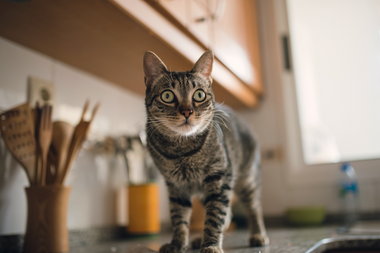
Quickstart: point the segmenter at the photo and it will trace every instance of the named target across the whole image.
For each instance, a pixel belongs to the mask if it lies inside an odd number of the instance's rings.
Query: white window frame
[[[294,66],[291,66],[290,72],[283,67],[283,51],[281,39],[284,35],[288,36],[291,52],[291,39],[289,35],[286,0],[261,0],[261,22],[275,23],[271,26],[265,25],[275,31],[268,31],[276,34],[277,40],[269,50],[273,50],[275,55],[272,60],[275,59],[276,63],[273,71],[278,71],[281,73],[273,73],[280,76],[279,91],[280,89],[279,103],[282,107],[278,113],[280,125],[285,126],[285,129],[279,129],[283,148],[283,161],[284,169],[283,177],[285,185],[291,189],[310,187],[319,187],[336,185],[339,178],[339,170],[342,163],[331,163],[312,165],[308,165],[304,162],[301,138],[301,132],[299,120],[295,83],[295,79],[293,74]],[[362,160],[350,161],[357,173],[360,183],[372,181],[380,181],[380,159],[371,159],[367,160]]]

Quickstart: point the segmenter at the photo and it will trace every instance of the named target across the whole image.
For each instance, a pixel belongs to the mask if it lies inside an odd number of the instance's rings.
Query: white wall
[[[62,63],[0,37],[0,109],[5,110],[26,102],[27,77],[31,75],[54,83],[56,90],[56,103],[53,118],[65,120],[74,124],[79,120],[81,110],[86,99],[90,99],[92,108],[97,101],[101,101],[101,106],[90,131],[90,138],[99,139],[107,135],[136,134],[143,128],[145,120],[145,109],[143,97],[128,91],[92,75]],[[68,228],[73,229],[116,225],[115,194],[116,188],[121,186],[120,176],[123,176],[123,168],[111,168],[110,163],[111,157],[92,153],[88,151],[81,151],[69,175],[67,182],[72,188],[69,201],[68,220]],[[5,149],[4,144],[0,140],[0,235],[24,233],[26,221],[26,201],[24,189],[28,184],[25,173]],[[161,186],[162,196],[161,214],[164,222],[168,220],[168,212],[165,188]]]
[[[295,99],[294,81],[290,73],[286,73],[283,69],[282,49],[280,44],[281,34],[286,34],[286,18],[284,0],[258,0],[261,41],[261,52],[263,67],[265,95],[258,109],[254,111],[244,111],[240,113],[250,124],[259,137],[263,148],[268,149],[281,150],[281,155],[271,162],[263,162],[263,194],[262,201],[265,215],[281,215],[288,207],[314,205],[324,205],[329,213],[337,213],[341,211],[338,194],[338,176],[340,164],[336,164],[304,167],[306,166],[293,167],[294,163],[288,162],[294,158],[302,161],[302,154],[298,129],[297,108],[289,105],[289,101],[293,106]],[[361,212],[380,212],[380,181],[379,176],[380,164],[377,160],[373,161],[353,163],[359,177],[360,208]],[[292,135],[288,132],[297,133]]]

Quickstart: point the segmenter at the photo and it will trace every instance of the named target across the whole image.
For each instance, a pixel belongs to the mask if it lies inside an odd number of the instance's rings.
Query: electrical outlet
[[[54,108],[55,102],[55,86],[50,82],[34,77],[29,77],[28,80],[28,100],[29,104],[33,109],[35,106],[37,101],[42,105],[46,103],[51,104]]]

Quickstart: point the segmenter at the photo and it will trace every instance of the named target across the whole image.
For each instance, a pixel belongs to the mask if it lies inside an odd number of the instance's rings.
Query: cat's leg
[[[225,219],[224,227],[224,231],[226,231],[228,229],[231,222],[232,215],[231,214],[231,208],[227,209],[227,215]],[[202,241],[202,237],[201,236],[194,238],[191,243],[193,249],[200,249],[201,247]]]
[[[226,221],[230,212],[230,207],[231,187],[227,184],[223,184],[222,180],[213,180],[218,178],[217,176],[213,179],[211,175],[203,181],[208,183],[205,186],[205,192],[204,205],[206,214],[205,219],[205,224],[203,234],[200,253],[223,253],[222,247],[223,233]]]
[[[237,180],[235,186],[235,192],[239,197],[244,207],[247,214],[248,222],[250,230],[250,237],[249,241],[251,247],[259,246],[263,246],[269,244],[269,238],[267,237],[264,223],[260,199],[261,189],[260,183],[256,180],[254,176],[250,176],[246,177],[242,177]]]
[[[170,244],[166,244],[161,247],[159,251],[161,253],[175,253],[184,252],[188,245],[189,229],[189,225],[191,210],[191,197],[178,194],[178,191],[169,189],[170,201],[170,208],[172,227],[174,232],[172,240]]]

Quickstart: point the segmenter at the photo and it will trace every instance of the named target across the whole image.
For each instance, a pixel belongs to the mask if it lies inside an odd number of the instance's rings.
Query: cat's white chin
[[[200,128],[200,126],[198,125],[194,125],[187,123],[181,125],[176,128],[176,132],[180,134],[180,135],[189,136],[193,135],[193,134],[197,133]]]

